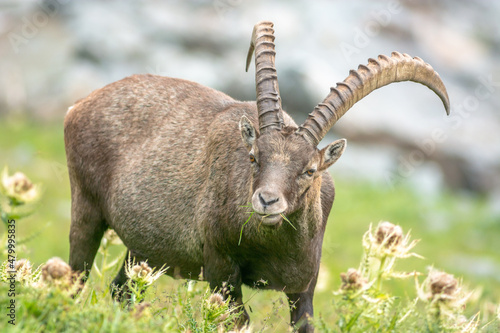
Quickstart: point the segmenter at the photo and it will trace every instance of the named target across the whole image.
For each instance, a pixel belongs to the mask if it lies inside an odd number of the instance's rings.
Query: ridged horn
[[[256,85],[257,103],[260,133],[272,129],[281,129],[283,126],[283,119],[281,101],[275,64],[275,51],[273,22],[263,21],[255,25],[253,31],[250,46],[247,57],[246,70],[247,72],[252,59],[253,52],[255,49],[256,79]]]
[[[337,83],[337,87],[332,87],[330,92],[323,102],[319,103],[309,115],[304,124],[300,126],[297,132],[313,145],[317,146],[334,124],[357,102],[373,91],[379,88],[394,82],[409,81],[420,83],[428,87],[438,95],[443,102],[447,115],[450,110],[450,103],[445,86],[438,74],[431,66],[418,57],[413,58],[407,54],[402,54],[398,52],[392,52],[392,56],[379,55],[377,60],[370,58],[367,65],[360,65],[356,71],[351,70],[349,75],[343,82]]]

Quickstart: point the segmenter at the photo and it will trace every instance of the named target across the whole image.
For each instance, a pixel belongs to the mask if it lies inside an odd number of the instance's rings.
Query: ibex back
[[[275,65],[273,26],[271,22],[260,22],[255,26],[247,61],[247,69],[255,49],[257,102],[239,102],[222,93],[189,81],[151,75],[134,75],[95,91],[72,107],[65,118],[65,140],[72,196],[72,218],[70,236],[70,264],[73,270],[88,275],[105,229],[113,228],[136,261],[147,260],[151,267],[168,266],[167,275],[197,280],[201,272],[212,288],[231,287],[228,295],[235,304],[242,304],[242,283],[253,287],[283,290],[291,302],[291,322],[301,331],[313,331],[307,318],[313,315],[312,301],[320,262],[323,235],[334,197],[333,181],[327,170],[343,153],[346,140],[338,140],[319,150],[317,145],[333,125],[352,105],[377,88],[397,81],[414,81],[424,84],[438,94],[448,113],[449,101],[444,85],[436,72],[420,59],[394,52],[391,57],[380,56],[354,71],[317,106],[302,125],[298,126],[287,113],[282,110]],[[113,282],[116,297],[123,297],[126,275],[123,267]],[[253,214],[239,237],[250,210]],[[243,311],[241,324],[249,318]]]

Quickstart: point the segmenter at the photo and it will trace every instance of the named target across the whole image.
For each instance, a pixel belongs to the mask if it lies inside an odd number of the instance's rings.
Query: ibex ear
[[[251,122],[247,117],[243,115],[239,123],[239,128],[241,132],[241,136],[244,143],[247,147],[250,151],[251,150],[257,138],[257,133],[255,129],[255,128]]]
[[[330,144],[321,150],[320,152],[322,160],[321,164],[318,170],[321,171],[326,169],[336,162],[344,152],[346,145],[346,139],[340,139]]]

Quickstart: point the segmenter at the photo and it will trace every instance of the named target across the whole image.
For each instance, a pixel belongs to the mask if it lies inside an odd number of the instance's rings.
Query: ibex
[[[308,318],[313,316],[313,296],[319,269],[324,231],[334,199],[334,183],[327,169],[340,158],[346,146],[345,139],[334,141],[322,149],[316,147],[334,124],[358,101],[376,89],[394,82],[413,81],[427,86],[440,97],[448,114],[449,102],[445,86],[436,72],[419,58],[395,52],[389,57],[382,55],[362,65],[334,88],[299,127],[282,108],[275,65],[274,31],[272,22],[259,22],[254,28],[247,60],[247,70],[255,49],[257,102],[240,102],[220,92],[189,81],[153,75],[133,75],[97,90],[75,104],[65,117],[65,145],[71,185],[72,213],[70,236],[70,266],[74,270],[88,275],[104,232],[109,228],[115,229],[135,261],[146,260],[153,267],[168,266],[167,275],[197,280],[201,272],[214,290],[230,286],[228,294],[235,305],[242,305],[242,285],[285,291],[291,305],[291,322],[301,333],[314,330]],[[127,282],[123,266],[113,283],[117,290]],[[248,314],[243,310],[240,323],[248,321]],[[245,227],[250,209],[253,213]]]

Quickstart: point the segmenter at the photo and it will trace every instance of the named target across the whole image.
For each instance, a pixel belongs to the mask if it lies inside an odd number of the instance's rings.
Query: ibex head
[[[394,82],[413,81],[426,85],[441,98],[447,113],[449,113],[449,101],[445,87],[438,74],[420,58],[394,52],[391,57],[381,55],[376,59],[369,59],[368,65],[360,65],[357,71],[351,70],[349,75],[344,81],[337,84],[323,102],[319,103],[303,124],[297,128],[285,126],[275,64],[274,32],[272,23],[264,21],[256,24],[254,28],[246,65],[247,71],[255,49],[257,106],[258,110],[259,132],[245,115],[240,122],[240,127],[242,138],[249,152],[249,162],[252,166],[254,176],[252,202],[253,210],[261,216],[263,224],[278,225],[282,218],[281,214],[290,214],[305,206],[306,194],[310,191],[317,193],[321,185],[320,173],[337,161],[345,149],[346,139],[338,140],[319,150],[317,146],[334,124],[357,102],[374,90]]]

